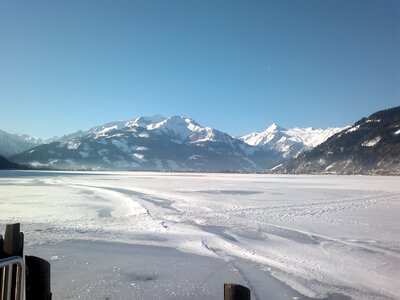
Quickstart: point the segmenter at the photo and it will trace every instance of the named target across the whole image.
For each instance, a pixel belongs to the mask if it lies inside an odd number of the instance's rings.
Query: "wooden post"
[[[3,251],[6,256],[7,257],[14,256],[18,256],[23,257],[23,233],[20,232],[20,226],[19,222],[14,224],[10,224],[6,225],[5,235],[3,245]]]
[[[0,259],[4,258],[3,250],[3,246],[4,242],[2,235],[0,235]]]
[[[224,300],[250,300],[251,296],[250,289],[244,286],[232,283],[225,283],[224,286]]]
[[[25,256],[26,272],[26,300],[35,300],[39,299],[44,300],[51,300],[52,296],[51,292],[51,288],[50,263],[45,260],[38,257],[32,256]]]

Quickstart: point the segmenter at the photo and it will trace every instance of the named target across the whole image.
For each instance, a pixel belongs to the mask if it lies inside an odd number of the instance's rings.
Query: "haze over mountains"
[[[11,161],[31,167],[55,169],[155,170],[204,171],[266,171],[276,173],[323,173],[346,174],[399,174],[400,140],[400,107],[378,112],[357,122],[351,127],[319,129],[307,128],[299,128],[285,129],[274,123],[261,133],[254,132],[241,137],[235,138],[214,128],[204,127],[189,117],[174,116],[167,118],[160,116],[142,117],[127,121],[114,122],[94,127],[86,131],[80,131],[50,140],[37,139],[24,135],[12,135],[0,131],[0,153]]]

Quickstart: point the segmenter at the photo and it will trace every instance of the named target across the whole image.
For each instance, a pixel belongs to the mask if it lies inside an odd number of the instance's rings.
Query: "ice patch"
[[[182,144],[182,141],[177,139],[171,139],[172,142],[178,144]]]
[[[50,257],[50,261],[62,261],[64,258],[64,256],[59,256],[55,255]]]
[[[115,133],[117,134],[109,135],[106,137],[110,139],[113,138],[119,138],[125,135],[124,133]]]
[[[72,149],[76,150],[80,145],[82,143],[78,142],[76,142],[70,141],[72,142],[68,142],[67,145],[67,149]]]
[[[192,155],[188,157],[188,160],[195,160],[202,159],[204,158],[200,155]]]
[[[117,130],[119,130],[125,127],[125,122],[123,121],[119,121],[121,122],[115,122],[92,128],[90,131],[91,132],[95,134],[95,138],[101,137],[109,135],[110,132]]]
[[[379,142],[381,139],[381,137],[377,136],[379,137],[375,137],[374,139],[367,141],[366,140],[363,144],[362,142],[362,146],[367,147],[372,147],[379,143]]]
[[[272,171],[276,170],[277,169],[283,165],[284,164],[279,164],[270,169]]]
[[[34,167],[48,167],[49,165],[50,164],[42,163],[35,161],[36,162],[31,162],[30,165]]]
[[[137,146],[132,148],[134,149],[132,150],[139,151],[145,151],[150,150],[146,147],[142,146]]]
[[[332,167],[333,169],[334,164],[332,164],[328,166],[325,168],[325,171],[329,171]]]
[[[360,127],[360,125],[355,125],[357,126],[352,127],[346,131],[346,134],[352,132],[353,132],[359,129]]]
[[[134,157],[140,160],[141,161],[145,161],[144,156],[143,154],[139,153],[133,153]]]
[[[142,138],[148,138],[151,136],[147,133],[140,133],[138,136]]]

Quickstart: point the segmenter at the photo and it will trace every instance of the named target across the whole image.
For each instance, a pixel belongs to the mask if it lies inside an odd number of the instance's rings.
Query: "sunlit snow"
[[[90,173],[1,171],[0,176],[0,223],[21,222],[25,237],[25,253],[41,256],[51,262],[54,299],[222,299],[222,283],[228,281],[243,283],[251,288],[254,299],[281,299],[322,298],[332,295],[345,295],[358,299],[400,299],[400,237],[398,229],[400,224],[400,177],[350,176],[295,176],[220,174],[115,172]]]
[[[133,153],[134,157],[140,160],[141,161],[145,160],[144,159],[144,155],[140,153]]]
[[[76,142],[70,141],[72,142],[68,142],[67,147],[67,149],[76,149],[80,146],[80,142]]]
[[[348,133],[356,131],[360,128],[360,125],[355,125],[357,126],[354,126],[347,130],[346,133]]]
[[[284,157],[291,156],[296,156],[306,149],[313,148],[324,142],[333,135],[349,127],[339,128],[316,129],[310,128],[296,128],[286,129],[278,126],[278,125],[274,123],[264,131],[260,133],[253,132],[240,138],[241,140],[250,145],[254,146],[265,147],[276,150],[282,153]]]
[[[367,147],[372,147],[379,143],[379,141],[382,139],[379,136],[371,140],[365,141],[362,145],[362,146]]]

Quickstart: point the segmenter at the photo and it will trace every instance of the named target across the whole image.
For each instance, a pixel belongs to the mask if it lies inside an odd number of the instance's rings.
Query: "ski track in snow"
[[[200,174],[120,173],[100,173],[96,175],[81,173],[59,173],[55,176],[51,173],[17,173],[15,177],[0,176],[0,219],[1,223],[23,220],[23,229],[30,245],[69,240],[111,240],[124,243],[171,247],[186,252],[223,259],[237,269],[259,299],[263,286],[250,279],[245,267],[247,263],[256,264],[259,269],[272,275],[307,297],[322,298],[334,293],[338,293],[359,299],[395,299],[400,297],[400,238],[398,232],[400,205],[400,180],[396,177],[328,176],[291,176]],[[23,210],[24,205],[30,205],[29,214]],[[47,206],[47,211],[40,210],[44,202]]]

